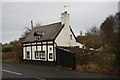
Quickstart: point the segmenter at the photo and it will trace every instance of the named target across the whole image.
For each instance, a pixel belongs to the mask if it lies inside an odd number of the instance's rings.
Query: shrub
[[[103,65],[92,63],[88,63],[90,64],[78,65],[76,68],[76,70],[83,72],[87,72],[96,73],[105,74],[114,75],[118,75],[119,72],[117,71],[119,70],[109,65]]]
[[[3,53],[2,54],[2,59],[12,58],[16,58],[16,53],[14,52],[5,52]]]

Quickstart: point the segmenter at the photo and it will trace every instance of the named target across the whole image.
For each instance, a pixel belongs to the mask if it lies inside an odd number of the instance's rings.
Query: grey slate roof
[[[57,22],[59,23],[55,23],[43,26],[38,27],[33,29],[23,41],[23,43],[26,42],[33,42],[34,40],[34,34],[35,32],[38,33],[42,33],[40,32],[44,33],[43,36],[38,40],[41,41],[50,40],[54,40],[59,33],[62,29],[62,28],[65,26],[60,23],[62,22]]]

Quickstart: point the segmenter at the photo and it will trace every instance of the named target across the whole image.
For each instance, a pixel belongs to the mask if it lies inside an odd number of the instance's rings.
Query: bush
[[[20,61],[17,59],[17,55],[16,52],[5,52],[3,53],[2,54],[2,62],[13,63],[18,63]]]
[[[12,58],[16,58],[16,53],[14,52],[6,52],[2,53],[2,59],[7,59],[10,58],[8,59]]]
[[[118,69],[115,69],[114,67],[107,65],[103,65],[91,63],[83,65],[78,65],[76,68],[76,70],[83,72],[87,72],[96,73],[105,74],[114,75],[118,75],[119,71],[118,73]]]
[[[115,62],[115,58],[116,58],[114,53],[109,53],[111,52],[107,53],[109,52],[101,52],[103,53],[99,53],[95,55],[91,56],[87,56],[86,58],[82,57],[81,57],[80,61],[81,59],[81,63],[86,64],[90,63],[94,63],[102,65],[111,65],[111,67],[114,63]]]
[[[91,72],[104,74],[108,74],[117,75],[119,71],[119,69],[113,66],[114,62],[115,62],[115,58],[116,58],[114,53],[110,52],[103,52],[101,53],[96,54],[98,55],[93,56],[89,56],[85,58],[83,56],[83,59],[81,59],[81,63],[82,63],[84,64],[80,64],[76,66],[76,70],[83,72]]]

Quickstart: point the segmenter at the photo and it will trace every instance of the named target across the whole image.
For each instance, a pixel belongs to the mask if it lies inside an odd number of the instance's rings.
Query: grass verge
[[[18,63],[18,61],[16,59],[12,58],[11,59],[7,58],[8,59],[2,59],[2,62],[7,63]]]

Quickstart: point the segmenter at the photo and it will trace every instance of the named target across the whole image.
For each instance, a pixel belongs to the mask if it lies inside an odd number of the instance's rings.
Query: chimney
[[[33,29],[33,21],[31,21],[31,29]]]
[[[69,27],[69,15],[67,11],[63,12],[65,13],[61,13],[61,20],[62,24],[68,25]]]

